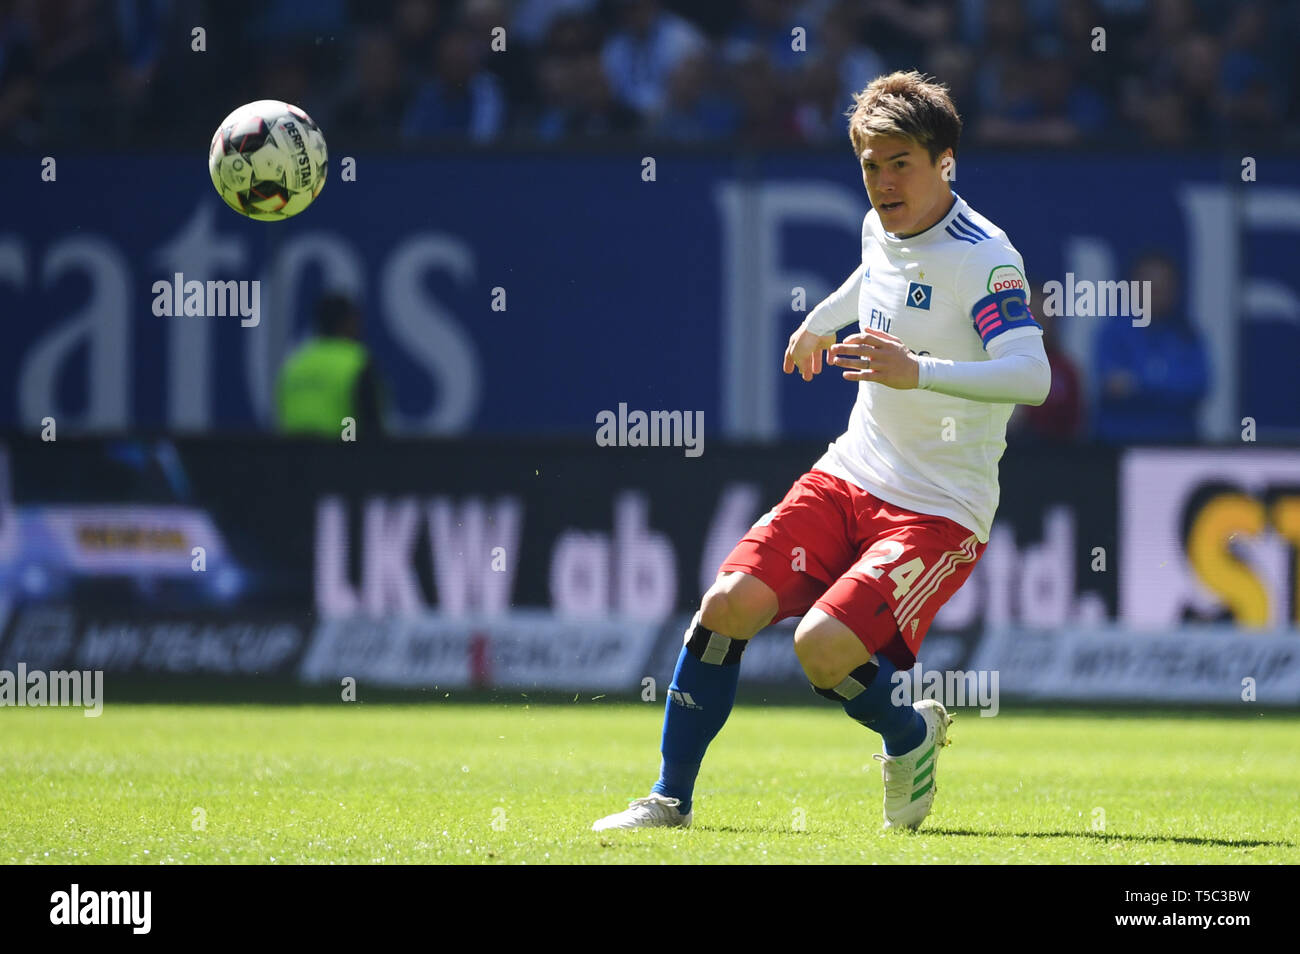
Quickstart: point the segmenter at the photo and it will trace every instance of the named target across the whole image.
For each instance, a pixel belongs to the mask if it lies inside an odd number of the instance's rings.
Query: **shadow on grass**
[[[107,674],[105,678],[106,702],[187,706],[225,705],[314,706],[329,705],[422,707],[435,714],[439,709],[469,706],[520,710],[524,707],[585,708],[594,711],[609,711],[610,707],[643,708],[646,713],[663,713],[663,701],[642,702],[638,690],[615,692],[442,688],[434,687],[401,689],[358,683],[356,702],[342,703],[340,684],[302,684],[283,677],[227,678],[208,676],[148,676]],[[1041,703],[1016,705],[1004,698],[1001,714],[1018,718],[1111,719],[1144,718],[1190,720],[1209,718],[1228,720],[1254,720],[1265,714],[1273,719],[1300,720],[1297,711],[1240,705],[1164,707],[1142,704],[1098,703],[1089,707],[1074,703],[1051,705]],[[808,690],[740,688],[737,706],[774,709],[815,710],[832,713],[831,707]],[[960,718],[974,718],[976,710],[955,709]]]
[[[1006,837],[1029,838],[1065,838],[1084,839],[1105,842],[1156,842],[1202,846],[1250,848],[1259,847],[1296,847],[1293,842],[1250,839],[1230,839],[1184,836],[1125,834],[1088,831],[1039,831],[1027,832],[981,831],[935,827],[919,830],[916,835],[932,834],[958,836],[995,838]]]
[[[1233,848],[1277,847],[1296,848],[1293,842],[1250,839],[1227,839],[1185,836],[1122,834],[1086,831],[982,831],[936,827],[927,827],[915,832],[899,832],[904,837],[921,837],[932,835],[991,838],[1033,838],[1037,839],[1060,838],[1091,840],[1101,842],[1164,843]],[[809,832],[774,828],[770,826],[750,826],[697,824],[691,829],[707,832],[752,835],[787,835],[808,836]]]

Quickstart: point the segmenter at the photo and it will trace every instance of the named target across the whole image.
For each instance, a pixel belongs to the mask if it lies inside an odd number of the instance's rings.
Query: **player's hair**
[[[856,155],[861,156],[869,136],[896,136],[912,140],[927,149],[932,165],[945,150],[951,148],[955,157],[962,126],[962,122],[945,85],[930,77],[913,70],[896,72],[878,77],[854,97],[854,106],[846,113],[849,117],[849,136]]]

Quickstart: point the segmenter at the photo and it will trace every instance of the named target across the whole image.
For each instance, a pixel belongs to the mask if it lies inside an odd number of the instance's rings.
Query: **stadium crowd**
[[[146,146],[183,131],[205,141],[215,120],[241,102],[270,95],[302,105],[338,140],[394,145],[429,143],[570,143],[629,136],[686,144],[821,145],[841,142],[851,94],[877,74],[897,68],[921,68],[948,83],[967,123],[967,145],[1067,147],[1083,143],[1183,146],[1252,138],[1296,142],[1300,120],[1293,50],[1300,39],[1300,5],[1272,0],[741,0],[0,0],[0,149],[57,145]],[[236,49],[248,69],[233,76],[204,51]]]

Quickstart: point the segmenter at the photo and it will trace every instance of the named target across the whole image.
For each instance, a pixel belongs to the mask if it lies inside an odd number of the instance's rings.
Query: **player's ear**
[[[936,157],[934,165],[940,172],[944,178],[950,180],[954,178],[955,162],[955,156],[953,148],[947,148]]]

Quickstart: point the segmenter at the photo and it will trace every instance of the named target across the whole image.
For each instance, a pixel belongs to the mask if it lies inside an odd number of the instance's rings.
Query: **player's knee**
[[[862,653],[861,643],[843,623],[823,613],[812,611],[800,621],[794,636],[794,649],[806,676],[813,685],[819,688],[832,688],[840,683],[859,661],[853,653],[846,652],[846,647]]]
[[[747,574],[733,573],[719,577],[705,594],[701,604],[701,624],[716,633],[738,639],[748,639],[770,622],[776,611],[776,596],[769,587]]]

